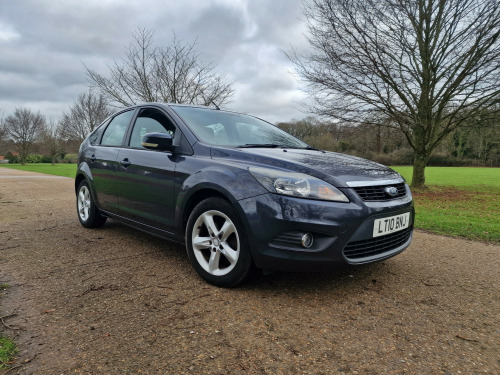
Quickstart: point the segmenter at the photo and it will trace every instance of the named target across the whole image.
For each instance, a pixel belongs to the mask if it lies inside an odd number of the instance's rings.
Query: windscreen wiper
[[[246,144],[237,146],[235,147],[239,148],[275,148],[284,147],[286,146],[275,144]]]
[[[302,147],[286,145],[272,144],[246,144],[237,146],[235,147],[239,148],[273,148],[294,149],[303,149],[307,150],[322,151],[318,149],[310,146]]]
[[[308,150],[321,151],[320,149],[310,146],[301,147],[297,146],[282,146],[283,148],[294,149]]]

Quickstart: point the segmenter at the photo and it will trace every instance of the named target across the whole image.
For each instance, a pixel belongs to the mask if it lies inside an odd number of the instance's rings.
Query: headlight
[[[284,195],[314,199],[344,202],[349,202],[348,198],[338,189],[327,183],[319,179],[305,174],[292,172],[285,172],[266,168],[254,167],[250,167],[249,171],[268,191]]]

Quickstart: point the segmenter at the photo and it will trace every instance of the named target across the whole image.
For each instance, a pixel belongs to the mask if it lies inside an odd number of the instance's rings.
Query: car
[[[79,151],[75,188],[79,221],[86,228],[102,227],[109,218],[160,237],[185,244],[190,262],[199,275],[209,283],[222,287],[233,287],[242,282],[253,270],[280,271],[331,271],[340,265],[358,265],[384,260],[401,252],[411,244],[415,212],[411,191],[402,176],[389,168],[377,163],[356,157],[316,149],[267,122],[249,115],[207,107],[176,104],[148,103],[126,108],[109,117],[82,142]]]

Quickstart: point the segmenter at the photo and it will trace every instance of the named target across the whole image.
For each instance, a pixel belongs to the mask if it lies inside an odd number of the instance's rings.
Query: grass
[[[489,191],[491,187],[500,188],[500,168],[457,167],[427,167],[425,171],[427,186],[451,186],[468,190],[479,191]],[[393,169],[403,175],[408,182],[411,183],[413,170],[411,166],[405,166],[401,167],[393,167]]]
[[[494,242],[500,242],[500,221],[499,217],[500,207],[500,168],[486,168],[426,167],[426,178],[427,188],[413,190],[416,212],[415,227],[439,234],[455,236],[476,240]],[[4,164],[0,166],[68,177],[75,177],[77,164],[57,164],[53,166],[49,164],[28,164],[24,166],[13,164]],[[394,169],[403,175],[409,183],[411,183],[412,167],[394,167]]]
[[[500,220],[499,216],[500,208],[500,168],[464,168],[442,167],[426,167],[426,180],[427,188],[412,190],[414,197],[416,213],[415,224],[416,228],[422,229],[436,233],[489,242],[500,242]],[[411,183],[412,167],[394,167],[394,169],[403,175]]]
[[[15,343],[9,338],[4,336],[0,336],[0,369],[5,369],[9,367],[14,357],[17,352],[17,348]]]
[[[0,335],[0,370],[9,368],[13,361],[14,357],[17,352],[17,348],[15,342],[7,336]],[[10,287],[10,285],[6,283],[0,283],[0,291],[4,290]]]
[[[29,171],[47,174],[74,178],[76,174],[77,164],[73,164],[59,163],[52,165],[48,163],[31,163],[23,166],[19,164],[0,164],[0,167]]]

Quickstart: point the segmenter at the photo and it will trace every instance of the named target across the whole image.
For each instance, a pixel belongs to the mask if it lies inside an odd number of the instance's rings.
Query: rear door
[[[145,134],[153,132],[168,133],[174,138],[174,144],[181,134],[177,130],[173,122],[164,112],[157,108],[141,108],[137,116],[125,146],[120,151],[117,162],[118,209],[120,214],[136,222],[168,231],[172,231],[174,226],[175,207],[174,176],[176,164],[178,157],[170,152],[150,150],[141,147],[141,139]]]
[[[118,196],[116,177],[117,168],[118,164],[117,160],[120,149],[122,147],[128,127],[133,117],[135,110],[129,110],[119,114],[113,118],[107,126],[99,143],[88,150],[87,161],[91,171],[96,195],[97,205],[103,210],[115,213],[117,208]]]

